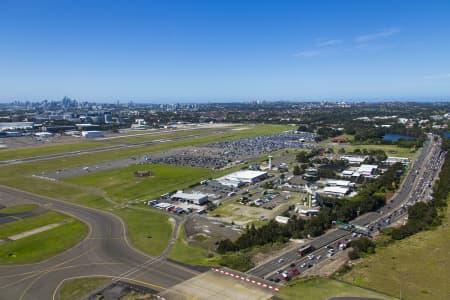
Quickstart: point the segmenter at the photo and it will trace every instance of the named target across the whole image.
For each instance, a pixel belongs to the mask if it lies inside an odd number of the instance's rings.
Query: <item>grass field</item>
[[[377,248],[377,253],[364,259],[358,264],[348,273],[342,275],[342,279],[356,284],[360,286],[372,288],[391,295],[399,296],[400,292],[405,299],[415,299],[419,300],[434,299],[450,299],[450,227],[448,223],[450,219],[450,210],[446,211],[447,218],[444,222],[444,224],[435,230],[421,232],[404,240],[400,241],[381,249]]]
[[[23,204],[11,206],[0,210],[0,213],[9,214],[14,214],[28,212],[34,210],[39,207],[37,204],[33,204],[29,203],[30,204]]]
[[[155,256],[159,255],[167,246],[170,240],[172,231],[172,226],[168,220],[168,216],[150,208],[148,209],[136,210],[127,208],[114,211],[115,214],[122,218],[127,225],[128,234],[131,241],[134,246],[144,252],[150,255]]]
[[[0,161],[5,160],[9,160],[21,158],[38,156],[69,152],[73,151],[84,150],[115,145],[123,143],[133,143],[146,142],[163,138],[171,138],[185,136],[207,132],[213,132],[215,128],[200,128],[196,129],[177,131],[169,131],[153,132],[136,136],[122,137],[113,139],[97,140],[87,140],[83,138],[75,139],[71,142],[49,145],[38,145],[25,148],[11,149],[4,149],[0,150]]]
[[[337,145],[329,143],[322,143],[323,148],[332,148],[336,153],[339,149],[344,148],[348,152],[353,152],[356,148],[361,150],[365,149],[369,150],[384,150],[387,156],[407,157],[412,158],[416,156],[419,151],[413,151],[409,148],[403,148],[396,145],[383,145],[363,144],[359,145],[349,144],[343,144]]]
[[[132,242],[139,249],[152,255],[158,255],[166,246],[170,239],[171,227],[166,216],[157,211],[130,209],[114,209],[114,205],[106,200],[104,196],[88,189],[105,188],[106,192],[111,194],[114,199],[120,199],[140,197],[150,198],[166,192],[186,187],[192,183],[198,182],[201,178],[208,177],[208,173],[213,171],[202,169],[180,169],[183,175],[160,171],[161,177],[142,179],[136,179],[132,174],[133,166],[129,168],[130,173],[120,173],[124,170],[113,170],[97,175],[92,174],[93,178],[74,178],[75,184],[71,181],[65,182],[55,182],[37,178],[30,175],[60,169],[93,164],[150,153],[165,151],[178,147],[198,145],[227,140],[232,140],[241,138],[279,133],[293,127],[282,125],[246,125],[244,129],[189,139],[146,146],[142,146],[117,150],[79,155],[63,158],[52,159],[11,165],[0,168],[0,183],[33,193],[79,204],[109,211],[123,218],[127,225]],[[114,184],[109,183],[112,174],[116,176]],[[90,179],[96,181],[95,185],[89,184]],[[216,176],[220,176],[223,172],[218,172]],[[146,238],[151,234],[155,238]],[[152,170],[158,175],[159,170]],[[156,238],[162,243],[155,243]],[[170,170],[167,166],[163,168]]]
[[[285,300],[295,300],[299,299],[304,300],[327,300],[331,297],[355,296],[366,297],[373,297],[379,299],[395,299],[370,290],[368,290],[335,280],[326,278],[313,278],[315,279],[297,280],[293,281],[282,287],[280,291],[277,295],[277,297]]]
[[[116,201],[124,201],[143,197],[149,199],[157,197],[164,193],[178,190],[212,176],[215,174],[213,170],[201,168],[195,168],[172,165],[135,165],[126,167],[92,173],[80,176],[69,178],[64,180],[70,183],[103,190]],[[138,178],[134,176],[134,171],[151,171],[153,176]]]
[[[208,250],[198,247],[189,246],[184,229],[184,228],[180,228],[180,233],[168,257],[172,259],[183,263],[197,265],[211,265],[212,263],[207,259]]]
[[[292,127],[281,125],[262,125],[250,126],[244,130],[238,130],[220,134],[216,134],[188,139],[145,146],[141,146],[116,150],[105,151],[96,153],[90,153],[63,158],[59,158],[5,166],[0,169],[0,184],[6,179],[10,179],[7,184],[11,185],[15,178],[26,175],[52,171],[79,166],[96,164],[102,162],[132,157],[133,156],[165,151],[181,147],[206,144],[219,141],[232,140],[241,138],[279,133]]]
[[[0,243],[0,264],[22,264],[42,261],[75,245],[85,237],[88,230],[86,225],[68,216],[52,211],[43,214],[25,219],[6,224],[0,225],[0,239],[35,228],[49,224],[64,221],[67,223],[58,227],[17,240]]]
[[[78,278],[70,280],[64,283],[61,289],[59,294],[60,296],[59,300],[72,300],[79,299],[84,296],[109,283],[111,279],[104,277],[88,277],[84,278]]]

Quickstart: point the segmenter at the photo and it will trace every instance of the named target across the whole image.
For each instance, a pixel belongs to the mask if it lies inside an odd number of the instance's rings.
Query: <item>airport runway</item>
[[[49,209],[59,211],[74,216],[89,226],[89,233],[86,239],[73,248],[43,262],[34,264],[14,266],[0,266],[0,300],[27,299],[58,299],[55,292],[63,280],[80,276],[104,275],[136,282],[147,286],[155,290],[160,291],[198,275],[199,271],[166,260],[162,257],[156,257],[152,258],[131,247],[126,238],[125,226],[119,218],[111,214],[61,201],[31,194],[0,185],[0,198],[6,202],[18,204],[28,202],[33,202],[43,205],[47,205]]]
[[[123,143],[116,145],[101,147],[87,149],[67,152],[44,155],[8,160],[0,161],[0,165],[9,165],[37,161],[59,158],[63,158],[78,155],[93,153],[130,148],[170,142],[181,140],[190,139],[205,136],[224,133],[233,130],[230,128],[218,128],[213,131],[208,132],[176,137],[170,137],[170,136],[145,142],[131,143]]]

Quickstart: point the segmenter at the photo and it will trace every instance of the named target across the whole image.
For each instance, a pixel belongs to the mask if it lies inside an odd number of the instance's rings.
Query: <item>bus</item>
[[[316,249],[311,245],[306,245],[298,249],[298,254],[301,256],[303,256],[314,251]]]

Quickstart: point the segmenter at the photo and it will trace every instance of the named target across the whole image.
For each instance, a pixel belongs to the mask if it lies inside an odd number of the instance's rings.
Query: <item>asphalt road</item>
[[[74,216],[89,226],[89,233],[86,239],[73,248],[43,262],[34,264],[15,266],[0,266],[0,299],[4,300],[23,299],[57,299],[58,292],[56,292],[63,280],[81,276],[106,275],[116,279],[126,280],[147,286],[155,290],[160,291],[198,275],[199,271],[166,260],[162,257],[152,258],[132,248],[126,238],[125,226],[119,218],[111,214],[61,201],[42,197],[0,185],[0,200],[10,203],[17,203],[33,202],[43,205],[47,205],[49,209],[59,211]]]
[[[422,193],[425,188],[424,184],[435,178],[440,169],[440,164],[444,161],[439,161],[440,153],[440,145],[431,141],[427,141],[424,146],[417,160],[414,162],[402,184],[389,203],[378,212],[366,213],[350,223],[361,226],[374,225],[374,230],[378,230],[405,216],[408,207],[404,206],[409,202],[411,206],[416,201],[421,200],[418,196]],[[298,248],[288,251],[275,257],[248,271],[247,273],[258,277],[276,279],[282,276],[275,273],[280,270],[289,270],[291,264],[295,264],[295,266],[302,273],[307,270],[307,266],[303,268],[299,267],[304,263],[312,266],[327,259],[327,251],[326,246],[333,245],[338,241],[342,241],[347,238],[351,238],[351,234],[348,230],[340,229],[336,229],[330,231],[325,234],[314,239],[309,243],[317,250],[313,253],[315,258],[312,260],[306,257],[299,257],[297,250]]]

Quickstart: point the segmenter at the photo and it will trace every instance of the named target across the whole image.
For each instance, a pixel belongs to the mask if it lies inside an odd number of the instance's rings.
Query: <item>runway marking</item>
[[[80,276],[76,276],[63,279],[57,286],[54,291],[53,294],[52,299],[55,300],[57,299],[57,293],[58,291],[64,283],[64,282],[69,280],[82,278],[101,277],[112,278],[113,280],[116,276],[102,275],[98,275],[94,274],[92,275]],[[131,279],[125,278],[125,280],[138,283],[155,288],[159,289],[160,290],[164,290],[168,288],[161,286],[148,282],[140,280]]]
[[[10,275],[0,276],[0,280],[2,278],[10,278],[20,276],[45,272],[57,271],[70,268],[74,268],[78,267],[96,265],[102,265],[123,264],[125,263],[117,262],[92,262],[90,263],[81,264],[77,265],[73,265],[59,268],[53,268],[53,267],[45,269],[27,272]],[[2,285],[1,289],[7,286],[3,286]],[[12,284],[8,284],[8,286],[10,285]]]
[[[21,300],[34,283],[45,275],[53,271],[58,269],[58,267],[67,263],[75,260],[91,251],[95,247],[93,247],[88,250],[77,256],[69,260],[60,263],[48,269],[37,271],[36,273],[40,274],[39,275],[35,274],[32,275],[14,282],[2,287],[3,288],[5,288],[11,286],[28,279],[33,277],[37,275],[37,277],[26,287],[21,296],[18,300]]]
[[[34,284],[35,282],[41,278],[46,274],[48,273],[43,273],[41,274],[37,277],[30,283],[27,286],[24,290],[19,298],[19,300],[22,300],[25,295],[28,291]]]

